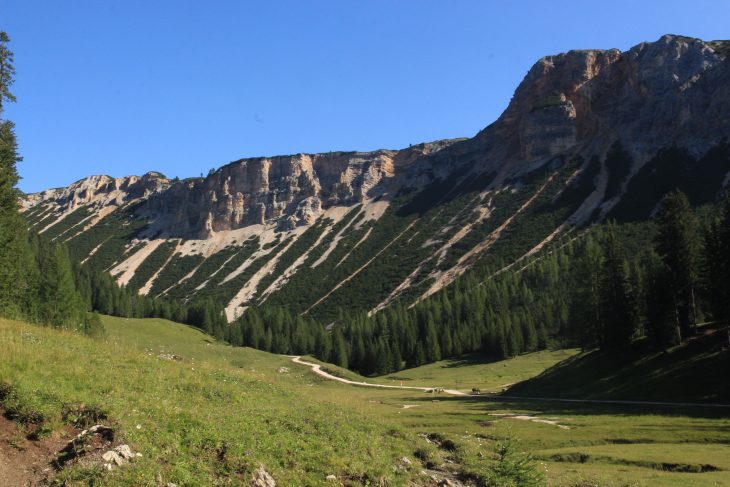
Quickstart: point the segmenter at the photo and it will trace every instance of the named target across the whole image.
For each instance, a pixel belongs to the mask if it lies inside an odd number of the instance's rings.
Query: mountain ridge
[[[730,153],[725,143],[730,133],[730,69],[723,42],[667,35],[654,42],[639,44],[628,50],[578,50],[542,58],[530,68],[501,117],[471,138],[436,141],[394,151],[338,152],[239,159],[211,172],[206,178],[172,181],[153,173],[125,178],[90,177],[66,188],[24,196],[23,207],[32,228],[72,244],[80,260],[100,261],[124,285],[137,274],[149,277],[138,288],[153,295],[192,300],[208,296],[220,301],[230,320],[244,312],[247,306],[271,302],[331,319],[342,306],[374,312],[402,298],[410,302],[426,298],[482,262],[512,262],[537,250],[573,228],[609,217],[646,218],[625,209],[627,205],[650,211],[659,199],[629,205],[647,188],[636,185],[647,178],[659,178],[668,186],[685,184],[685,179],[714,180],[704,197],[714,199],[726,185],[730,168]],[[125,237],[109,226],[137,229]],[[373,289],[375,276],[387,277]]]

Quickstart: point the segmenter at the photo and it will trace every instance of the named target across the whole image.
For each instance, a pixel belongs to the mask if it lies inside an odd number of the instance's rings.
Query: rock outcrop
[[[392,184],[395,175],[415,162],[450,145],[450,140],[415,146],[401,151],[380,150],[373,152],[340,152],[242,159],[222,167],[202,179],[195,179],[174,184],[166,191],[153,195],[143,209],[143,214],[157,222],[156,228],[168,234],[205,238],[216,232],[230,230],[256,224],[276,224],[282,231],[313,223],[326,208],[338,205],[348,206],[382,196],[393,189]]]
[[[625,52],[617,50],[579,50],[543,58],[532,67],[516,91],[507,109],[497,121],[476,136],[484,147],[484,159],[505,169],[505,162],[516,161],[522,165],[543,161],[561,153],[570,152],[588,155],[603,155],[613,142],[619,140],[639,164],[651,157],[660,149],[673,146],[685,147],[697,156],[730,135],[730,65],[725,58],[724,42],[709,43],[696,39],[666,34],[656,42],[640,44]]]
[[[27,209],[42,203],[51,203],[63,211],[72,211],[81,206],[88,205],[96,209],[106,206],[121,206],[129,202],[142,200],[152,194],[168,188],[170,183],[161,173],[149,172],[142,176],[131,176],[116,178],[104,175],[91,176],[78,181],[65,188],[57,188],[27,195],[21,200],[22,208]]]

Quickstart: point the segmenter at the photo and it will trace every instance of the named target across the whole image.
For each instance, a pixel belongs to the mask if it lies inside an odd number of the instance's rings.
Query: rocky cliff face
[[[141,214],[157,222],[156,228],[171,235],[206,238],[216,232],[257,224],[275,224],[282,230],[312,223],[326,208],[336,205],[351,205],[393,193],[402,185],[424,185],[436,178],[447,176],[457,165],[468,164],[473,172],[497,170],[506,176],[524,171],[560,155],[603,156],[612,144],[619,140],[639,166],[662,148],[680,146],[699,156],[730,133],[730,67],[724,56],[726,44],[668,35],[652,43],[642,43],[625,52],[617,50],[580,50],[542,58],[530,69],[501,118],[471,139],[455,144],[450,141],[424,144],[400,151],[382,150],[368,153],[342,152],[243,159],[222,167],[205,178],[172,183],[151,173],[144,176],[114,179],[103,176],[92,177],[65,188],[27,196],[24,205],[50,200],[71,209],[93,201],[120,203],[137,198],[149,198]]]
[[[708,43],[698,39],[667,35],[652,43],[642,43],[625,52],[617,50],[580,50],[543,58],[532,67],[516,91],[508,108],[497,122],[480,133],[476,138],[487,144],[489,152],[497,152],[502,158],[527,162],[539,161],[569,150],[586,153],[602,153],[615,141],[619,139],[639,162],[652,156],[661,148],[675,145],[688,148],[693,153],[700,154],[730,134],[730,66],[724,57],[724,43]]]
[[[327,207],[338,205],[348,206],[381,196],[390,190],[390,183],[397,170],[407,166],[410,160],[447,146],[448,142],[421,145],[405,151],[388,151],[312,154],[245,159],[229,164],[210,174],[207,178],[173,185],[170,189],[151,198],[144,209],[146,216],[159,221],[183,234],[205,237],[220,231],[232,230],[254,224],[276,224],[283,230],[313,223]]]
[[[23,203],[32,225],[75,245],[73,251],[106,269],[119,269],[119,281],[137,283],[143,292],[187,299],[210,296],[228,303],[229,317],[236,316],[249,304],[271,300],[309,311],[325,308],[331,302],[363,309],[381,308],[396,299],[416,299],[438,290],[479,261],[532,254],[575,224],[600,220],[625,198],[634,182],[647,216],[661,193],[682,185],[685,180],[712,182],[699,189],[705,202],[712,201],[730,178],[730,42],[701,40],[668,35],[655,42],[640,44],[628,50],[580,50],[542,58],[529,70],[502,116],[472,138],[422,144],[405,149],[250,158],[233,162],[200,179],[170,181],[155,173],[127,178],[91,177],[64,188],[27,196]],[[607,164],[607,153],[618,144],[627,155],[620,163]],[[672,164],[659,164],[657,154],[677,147]],[[140,269],[145,281],[131,279]],[[539,223],[522,225],[518,222],[532,218]],[[125,212],[110,213],[116,208],[127,206]]]
[[[91,176],[76,182],[65,188],[56,188],[37,193],[26,195],[21,201],[22,208],[27,209],[40,204],[49,203],[55,205],[63,212],[72,211],[81,206],[89,205],[97,209],[107,206],[120,206],[130,202],[145,199],[154,193],[167,189],[171,183],[159,173],[149,172],[142,176],[130,176],[118,178],[114,178],[105,175]]]

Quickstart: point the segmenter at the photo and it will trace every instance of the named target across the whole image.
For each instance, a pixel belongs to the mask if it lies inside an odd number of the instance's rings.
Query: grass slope
[[[216,343],[205,335],[189,327],[160,320],[132,320],[105,318],[109,337],[102,341],[6,320],[0,320],[0,380],[12,387],[2,402],[4,409],[17,419],[41,420],[50,432],[63,428],[62,412],[73,404],[104,411],[120,439],[145,455],[128,468],[120,468],[104,475],[99,469],[72,468],[59,474],[64,481],[110,485],[151,485],[157,477],[182,485],[215,485],[224,481],[246,484],[260,463],[283,485],[322,485],[329,474],[376,483],[381,477],[393,484],[405,483],[404,474],[394,473],[395,460],[407,452],[401,433],[339,407],[300,396],[276,370],[289,362],[284,358],[248,349],[236,349]],[[159,358],[162,353],[174,353],[183,357],[181,362]]]
[[[303,366],[293,365],[287,357],[221,345],[193,328],[161,320],[104,318],[108,333],[106,339],[93,339],[0,319],[0,383],[10,383],[13,391],[2,400],[2,407],[17,419],[40,417],[53,435],[67,427],[62,417],[62,410],[79,403],[106,412],[120,439],[145,456],[130,465],[107,473],[75,467],[59,476],[70,485],[129,485],[156,485],[158,479],[183,485],[249,484],[252,471],[262,463],[281,485],[326,485],[325,475],[334,474],[343,485],[379,485],[381,477],[386,485],[430,485],[420,474],[424,463],[484,486],[494,464],[494,445],[509,434],[519,440],[519,448],[536,455],[548,486],[598,485],[603,486],[730,486],[727,450],[730,440],[730,410],[719,408],[662,407],[649,405],[609,405],[546,402],[485,396],[457,397],[413,391],[356,387],[322,379]],[[545,351],[494,363],[482,362],[475,356],[461,362],[448,361],[399,372],[405,383],[452,387],[458,379],[460,390],[480,386],[484,391],[517,380],[584,359],[572,351]],[[415,462],[408,471],[394,469],[402,455]],[[178,354],[183,361],[164,360],[160,354]],[[392,384],[395,377],[364,379]]]
[[[645,340],[636,341],[630,349],[617,353],[594,351],[578,355],[556,365],[535,378],[512,387],[508,394],[530,397],[547,397],[665,401],[678,402],[701,402],[730,404],[730,382],[727,375],[730,370],[730,358],[727,331],[708,331],[687,343],[663,352],[652,353],[646,349],[651,345]]]

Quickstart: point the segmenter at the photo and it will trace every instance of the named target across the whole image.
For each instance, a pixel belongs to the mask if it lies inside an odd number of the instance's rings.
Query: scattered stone
[[[182,361],[184,357],[174,354],[163,354],[165,353],[157,355],[159,359],[160,358],[167,360],[176,361]]]
[[[408,458],[404,456],[404,457],[401,458],[400,461],[401,464],[409,466],[412,465],[412,461]]]
[[[115,451],[125,459],[129,460],[130,459],[135,458],[136,455],[132,452],[129,446],[125,444],[126,445],[121,445],[116,448]]]
[[[278,369],[279,374],[280,373],[289,373],[289,368],[287,367],[283,367],[283,366]]]
[[[100,449],[109,444],[114,440],[114,432],[112,428],[98,424],[82,431],[65,445],[59,452],[54,465],[59,468],[70,462],[82,457],[95,450]]]
[[[102,454],[102,458],[106,464],[106,468],[110,470],[113,464],[120,466],[124,464],[125,462],[121,455],[114,451],[113,449]]]
[[[276,487],[276,483],[273,477],[264,469],[263,465],[260,465],[258,469],[254,472],[252,486],[255,487]]]
[[[127,463],[133,459],[141,456],[141,454],[132,452],[131,448],[127,444],[117,446],[117,447],[102,454],[102,459],[105,463],[104,466],[107,470],[111,470],[115,466],[121,466]]]
[[[337,481],[337,477],[334,475],[331,474],[326,476],[326,481]]]

